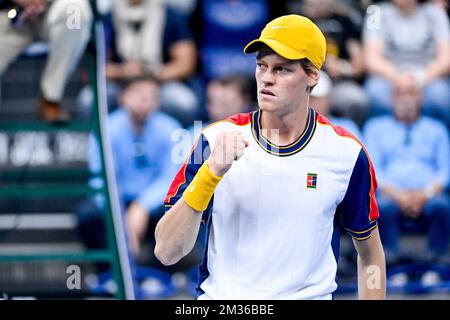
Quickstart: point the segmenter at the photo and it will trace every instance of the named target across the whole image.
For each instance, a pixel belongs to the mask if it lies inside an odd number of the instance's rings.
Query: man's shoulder
[[[181,18],[182,18],[186,17],[178,10],[172,5],[168,4],[166,4],[165,7],[166,18],[168,23],[176,21]]]
[[[315,150],[320,152],[320,153],[328,163],[333,163],[332,167],[337,167],[339,171],[346,170],[349,175],[354,168],[358,160],[361,156],[361,152],[365,150],[364,146],[359,139],[345,128],[339,125],[336,125],[323,115],[317,114],[317,131],[315,134],[316,138],[314,142],[314,146]]]
[[[437,17],[438,17],[444,13],[445,13],[445,11],[437,5],[433,3],[427,2],[429,3],[424,3],[419,6],[419,10],[424,13],[428,15],[430,18]]]
[[[162,130],[167,129],[173,129],[180,128],[182,127],[180,123],[177,119],[170,115],[164,112],[160,111],[156,111],[150,115],[152,121],[156,126]]]
[[[382,131],[386,132],[388,127],[392,127],[396,125],[396,122],[393,116],[389,115],[380,115],[382,116],[378,116],[368,119],[364,127],[364,131],[369,130],[367,129],[374,130]]]
[[[236,114],[227,118],[225,121],[227,121],[235,125],[240,126],[246,125],[250,123],[253,112],[247,112],[249,113],[244,113]]]
[[[127,122],[128,122],[128,114],[126,110],[121,107],[119,107],[119,108],[109,113],[108,117],[108,121],[110,129],[120,128],[121,126]]]
[[[244,113],[236,114],[225,119],[214,122],[208,125],[202,132],[206,135],[214,134],[213,135],[217,134],[222,131],[232,130],[235,129],[239,130],[251,124],[251,122],[253,111],[248,113]]]
[[[168,45],[181,40],[188,40],[193,38],[192,33],[189,27],[188,17],[178,10],[170,5],[165,5],[165,17],[164,36]]]
[[[420,121],[425,128],[426,126],[426,130],[433,130],[433,131],[446,133],[446,129],[447,130],[445,125],[442,121],[432,118],[428,116],[421,116],[420,119]]]
[[[361,147],[362,145],[360,141],[354,135],[341,125],[336,125],[331,122],[328,118],[318,113],[317,116],[317,125],[327,132],[330,138],[332,138],[334,143],[343,143],[353,145],[356,147]]]
[[[391,2],[389,1],[385,1],[378,4],[377,5],[377,6],[381,12],[381,13],[385,13],[394,14],[399,13],[399,12],[398,8]]]

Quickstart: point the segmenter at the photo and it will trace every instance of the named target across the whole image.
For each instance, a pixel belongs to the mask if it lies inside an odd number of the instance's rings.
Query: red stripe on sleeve
[[[187,164],[188,163],[190,156],[178,172],[173,181],[166,196],[165,201],[164,199],[165,204],[169,204],[172,197],[176,195],[179,189],[186,181],[186,173],[185,175]]]
[[[249,112],[251,113],[243,113],[234,115],[226,119],[229,121],[237,125],[245,125],[251,122],[251,114],[253,113]]]
[[[185,161],[185,162],[181,168],[176,175],[169,189],[164,201],[165,204],[169,204],[172,197],[173,197],[177,194],[179,189],[186,181],[186,170],[187,166],[190,161],[192,154],[194,151],[199,142],[200,142],[203,135],[201,134],[197,139],[193,146],[192,146],[188,156]]]
[[[371,185],[370,196],[371,202],[369,216],[370,221],[375,220],[379,218],[379,213],[378,206],[376,201],[375,192],[378,186],[374,168],[368,154],[363,146],[364,150],[368,159],[369,159],[370,172],[371,176],[371,181],[372,187]]]

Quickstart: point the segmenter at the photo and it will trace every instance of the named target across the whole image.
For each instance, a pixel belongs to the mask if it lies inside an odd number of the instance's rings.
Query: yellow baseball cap
[[[326,41],[324,35],[316,25],[309,19],[303,16],[291,14],[279,17],[268,23],[262,31],[260,37],[250,42],[244,49],[244,53],[252,53],[259,50],[261,44],[265,44],[281,56],[289,60],[296,60],[306,58],[314,64],[320,70],[325,59],[326,49]]]

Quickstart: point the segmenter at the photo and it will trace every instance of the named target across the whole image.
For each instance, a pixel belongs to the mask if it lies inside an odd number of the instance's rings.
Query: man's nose
[[[273,73],[272,74],[271,70],[266,70],[263,75],[261,79],[264,83],[269,84],[267,83],[273,84],[274,80]]]

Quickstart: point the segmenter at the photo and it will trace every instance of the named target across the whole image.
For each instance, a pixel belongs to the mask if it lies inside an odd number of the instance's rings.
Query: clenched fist
[[[218,135],[213,149],[210,156],[207,160],[208,166],[213,173],[218,176],[223,176],[231,167],[234,161],[236,161],[242,157],[244,153],[244,149],[248,146],[248,142],[244,140],[244,138],[240,131],[228,131],[226,132],[222,132]]]

